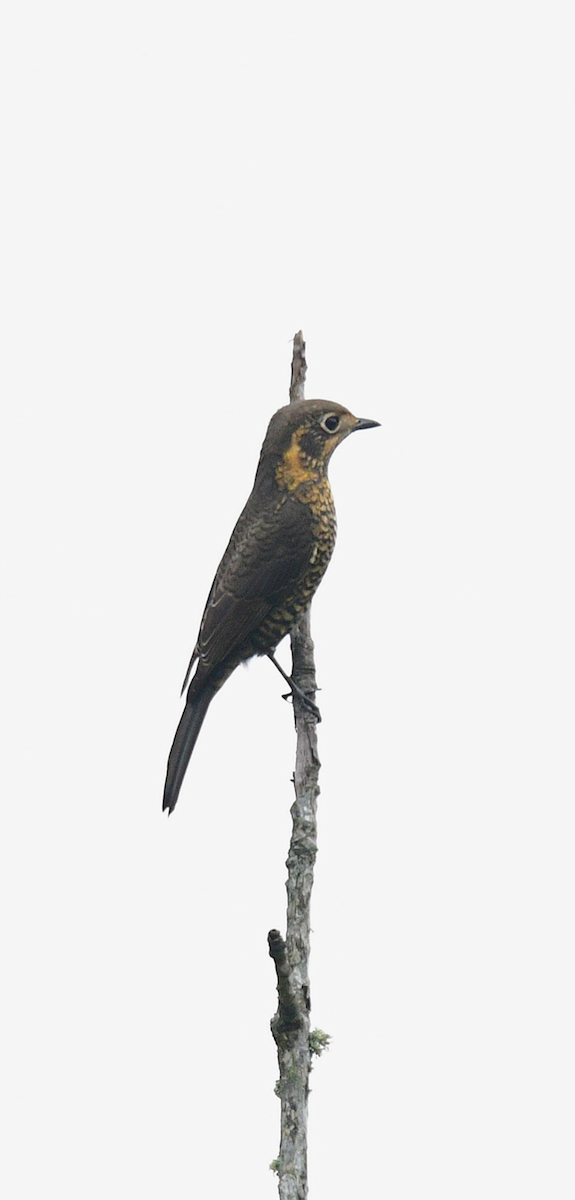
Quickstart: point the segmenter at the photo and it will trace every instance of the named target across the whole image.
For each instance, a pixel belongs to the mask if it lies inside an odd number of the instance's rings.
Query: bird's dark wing
[[[280,505],[276,502],[254,516],[250,511],[249,501],[234,531],[215,578],[202,620],[197,647],[203,674],[222,663],[261,623],[274,606],[290,593],[308,565],[311,551],[309,524],[311,515],[307,506],[289,496]]]

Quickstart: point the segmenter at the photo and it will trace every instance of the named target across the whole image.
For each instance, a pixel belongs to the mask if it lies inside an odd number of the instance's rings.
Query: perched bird
[[[267,654],[299,695],[299,691],[272,656],[276,646],[306,611],[329,563],[336,537],[336,515],[327,470],[332,452],[352,432],[377,426],[379,422],[355,417],[343,406],[322,400],[301,400],[281,408],[271,419],[261,451],[253,489],[234,529],[214,579],[201,622],[198,638],[182,687],[183,692],[196,665],[188,690],[185,707],[170,751],[162,808],[173,811],[196,740],[212,699],[237,666],[253,656]]]

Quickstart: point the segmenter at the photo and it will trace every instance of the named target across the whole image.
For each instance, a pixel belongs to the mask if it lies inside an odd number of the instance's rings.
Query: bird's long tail
[[[211,687],[204,687],[195,698],[187,700],[182,716],[177,729],[169,756],[163,801],[163,810],[168,809],[171,815],[175,807],[189,761],[209,706],[217,690]]]

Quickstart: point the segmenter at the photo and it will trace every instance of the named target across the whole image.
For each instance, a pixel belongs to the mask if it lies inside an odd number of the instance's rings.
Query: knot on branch
[[[301,1009],[293,984],[291,972],[288,960],[286,944],[278,930],[271,930],[268,934],[268,941],[269,953],[275,964],[277,981],[278,1001],[278,1010],[271,1022],[272,1033],[276,1042],[284,1035],[295,1032],[301,1028],[303,1020]]]
[[[269,931],[268,936],[268,940],[269,954],[276,962],[286,955],[286,945],[279,931],[275,929]]]

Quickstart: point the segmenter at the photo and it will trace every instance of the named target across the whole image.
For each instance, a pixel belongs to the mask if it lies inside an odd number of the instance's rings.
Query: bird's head
[[[292,491],[301,483],[325,473],[330,458],[335,448],[352,432],[378,426],[379,422],[370,419],[358,418],[342,405],[324,400],[302,400],[286,406],[274,414],[270,423],[262,449],[262,460],[275,459],[275,478],[280,487]]]

